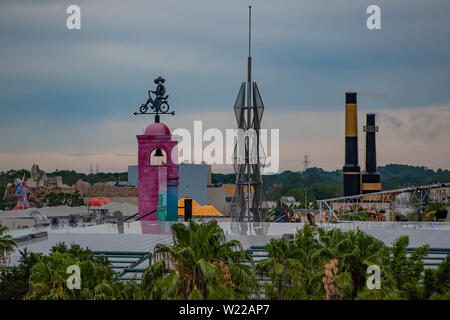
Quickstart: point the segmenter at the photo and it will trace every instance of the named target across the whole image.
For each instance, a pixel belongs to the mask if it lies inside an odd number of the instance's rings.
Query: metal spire
[[[248,83],[251,83],[251,10],[252,6],[249,6],[249,31],[248,48]]]
[[[263,187],[263,183],[261,175],[261,170],[264,166],[264,162],[260,158],[260,152],[265,153],[260,146],[259,133],[264,106],[256,83],[252,82],[251,71],[251,10],[252,6],[249,6],[248,62],[248,66],[247,83],[242,82],[234,107],[238,130],[239,129],[244,132],[243,136],[239,138],[235,146],[234,157],[234,168],[236,175],[236,188],[232,203],[232,216],[238,221],[243,221],[246,215],[249,221],[262,221],[267,208]]]
[[[252,6],[249,6],[249,58],[251,55],[251,10]]]

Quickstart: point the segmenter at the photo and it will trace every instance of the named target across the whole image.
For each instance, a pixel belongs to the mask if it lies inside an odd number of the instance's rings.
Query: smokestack
[[[360,168],[358,164],[358,137],[357,114],[357,92],[347,92],[346,95],[345,118],[345,164],[343,168],[343,190],[344,196],[348,196],[360,194],[360,182],[361,177]]]
[[[364,132],[366,132],[366,160],[365,158],[366,166],[366,171],[362,175],[362,193],[369,193],[381,191],[381,179],[380,175],[376,170],[376,144],[375,133],[378,132],[378,126],[375,125],[375,114],[366,114],[367,120],[366,126],[364,126]]]

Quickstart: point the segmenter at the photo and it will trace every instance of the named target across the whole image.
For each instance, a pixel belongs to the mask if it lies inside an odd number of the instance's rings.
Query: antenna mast
[[[238,221],[244,221],[245,217],[250,221],[262,221],[264,214],[267,210],[261,174],[261,170],[264,166],[260,157],[260,148],[259,131],[261,127],[261,120],[264,109],[264,105],[256,82],[252,82],[251,67],[251,12],[252,6],[249,6],[248,45],[248,51],[247,82],[242,82],[234,107],[235,114],[238,128],[244,131],[245,133],[241,140],[235,144],[234,159],[234,168],[236,175],[236,188],[232,203],[232,215]],[[238,147],[242,141],[243,147]]]
[[[248,68],[248,72],[247,93],[247,129],[251,128],[251,103],[251,6],[249,6],[249,45]],[[247,190],[247,217],[250,222],[250,217],[251,209],[250,211],[251,203],[250,205],[251,199],[251,170],[249,158],[249,152],[246,156],[247,168],[247,183],[248,181]],[[250,150],[250,143],[248,135],[246,138],[246,147],[248,153]]]
[[[249,33],[248,50],[248,81],[246,82],[251,83],[251,10],[252,6],[249,6]]]
[[[308,155],[304,155],[304,159],[303,163],[304,167],[304,171],[306,171],[311,163],[311,161],[309,161]]]

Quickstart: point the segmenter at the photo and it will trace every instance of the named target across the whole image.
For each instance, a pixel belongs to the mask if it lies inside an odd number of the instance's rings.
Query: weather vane
[[[169,105],[167,101],[169,95],[165,95],[166,93],[166,89],[164,85],[165,79],[160,76],[153,81],[158,85],[155,91],[151,90],[148,91],[149,98],[147,100],[145,104],[141,105],[138,112],[134,112],[134,115],[142,114],[146,114],[155,115],[155,122],[159,124],[160,120],[159,114],[168,114],[175,115],[175,111],[169,112]],[[152,94],[155,94],[155,99],[152,99]],[[148,112],[149,110],[149,106],[152,112]]]

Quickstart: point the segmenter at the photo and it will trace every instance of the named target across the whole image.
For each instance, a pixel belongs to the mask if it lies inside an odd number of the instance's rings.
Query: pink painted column
[[[168,220],[174,221],[177,220],[177,209],[178,166],[176,158],[172,159],[172,154],[177,157],[177,141],[174,141],[167,126],[162,123],[152,123],[146,129],[144,135],[137,135],[138,147],[138,187],[139,193],[138,197],[139,207],[139,217],[143,216],[151,212],[151,214],[140,220],[143,221],[157,220],[156,209],[158,202],[158,193],[162,192],[166,189],[165,201],[167,201]],[[151,157],[158,147],[165,156],[159,158],[155,157]],[[155,164],[151,162],[152,159],[157,160],[166,160],[162,163]],[[166,181],[159,181],[162,179],[166,179]]]

